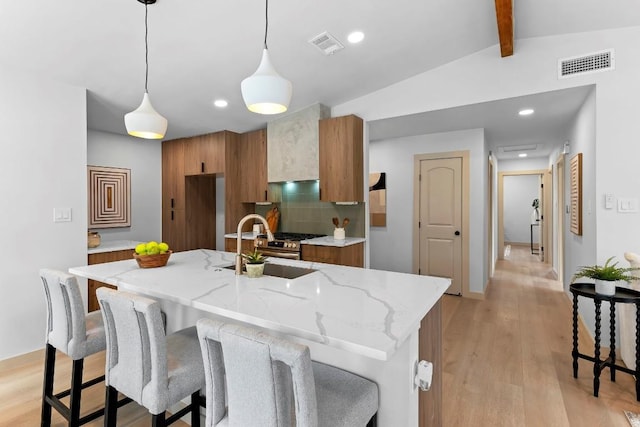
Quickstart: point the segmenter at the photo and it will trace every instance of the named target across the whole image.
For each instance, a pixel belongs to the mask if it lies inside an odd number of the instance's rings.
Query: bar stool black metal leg
[[[601,300],[596,299],[594,302],[595,304],[595,339],[594,362],[593,372],[594,376],[593,384],[594,392],[594,396],[598,397],[599,388],[600,382],[599,378],[601,370],[600,349],[601,307]]]
[[[79,426],[80,412],[80,407],[82,388],[83,365],[84,359],[73,360],[70,396],[70,413],[69,426]]]
[[[616,362],[616,350],[615,331],[616,333],[615,324],[615,304],[612,300],[610,303],[610,349],[609,358],[611,363],[610,368],[610,377],[612,382],[615,382],[616,370],[615,364]]]
[[[108,386],[106,387],[105,404],[104,427],[116,427],[118,400],[117,401],[118,393],[114,387]]]
[[[191,395],[191,427],[200,427],[200,395],[199,390]]]
[[[43,387],[42,407],[41,414],[41,427],[49,427],[51,424],[52,407],[47,398],[51,398],[53,393],[53,384],[55,367],[56,349],[51,345],[47,343],[45,351],[45,367]]]
[[[166,425],[165,412],[160,413],[162,414],[158,414],[152,415],[152,427],[165,427]]]
[[[572,352],[573,364],[573,375],[576,379],[578,375],[578,295],[573,293],[573,348]]]

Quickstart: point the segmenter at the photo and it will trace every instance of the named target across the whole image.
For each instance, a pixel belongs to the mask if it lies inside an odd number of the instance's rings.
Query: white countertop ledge
[[[243,232],[242,235],[241,239],[244,240],[253,240],[258,236],[252,232]],[[224,235],[224,238],[230,238],[237,239],[237,233],[230,233]]]
[[[173,253],[166,267],[141,269],[134,260],[128,260],[70,268],[69,273],[114,285],[120,289],[174,302],[228,318],[306,339],[378,360],[389,360],[406,339],[419,328],[421,320],[441,297],[450,283],[449,279],[377,270],[272,258],[271,263],[311,268],[317,271],[295,279],[286,279],[268,276],[252,279],[242,275],[237,277],[232,269],[220,268],[233,264],[235,254],[226,252],[201,249]]]
[[[343,247],[361,243],[366,241],[366,239],[361,237],[347,237],[341,240],[335,239],[331,236],[326,236],[300,241],[301,244],[313,245],[322,246]]]
[[[127,240],[119,240],[115,241],[101,241],[101,243],[98,247],[92,248],[88,248],[88,254],[92,254],[110,252],[131,249],[133,250],[138,244],[143,242]]]

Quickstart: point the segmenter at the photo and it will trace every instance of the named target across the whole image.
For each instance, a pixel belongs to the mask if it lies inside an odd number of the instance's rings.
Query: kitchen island
[[[266,275],[257,279],[235,275],[233,269],[225,268],[234,264],[236,254],[210,250],[195,250],[173,254],[165,268],[140,269],[134,260],[71,268],[70,273],[116,286],[120,289],[146,295],[158,299],[167,315],[168,331],[194,324],[199,317],[211,317],[253,325],[308,345],[313,359],[351,371],[377,382],[380,391],[379,426],[418,426],[418,394],[441,391],[418,392],[413,383],[415,367],[418,360],[418,334],[421,323],[436,306],[439,311],[439,300],[449,285],[448,279],[334,265],[272,258],[271,263],[281,266],[311,269],[310,273],[291,279]]]

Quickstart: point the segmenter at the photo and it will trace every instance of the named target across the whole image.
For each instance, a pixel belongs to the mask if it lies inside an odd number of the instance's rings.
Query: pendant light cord
[[[146,1],[145,3],[145,93],[148,93],[148,87],[147,89],[148,81],[148,5]]]
[[[265,29],[264,44],[264,48],[267,49],[267,41],[268,23],[268,0],[266,0],[265,17]]]

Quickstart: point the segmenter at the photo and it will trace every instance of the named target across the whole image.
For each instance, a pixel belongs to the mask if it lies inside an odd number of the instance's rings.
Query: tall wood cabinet
[[[162,142],[162,240],[169,244],[173,251],[181,251],[186,249],[185,222],[186,215],[185,208],[185,192],[184,153],[185,139],[178,139]]]
[[[224,131],[215,133],[202,135],[188,138],[184,148],[184,176],[208,174],[217,174],[225,172],[225,144],[227,135],[230,132]]]
[[[350,115],[339,117],[319,120],[319,164],[320,186],[320,200],[327,202],[359,202],[364,201],[363,160],[363,120],[355,115]]]

